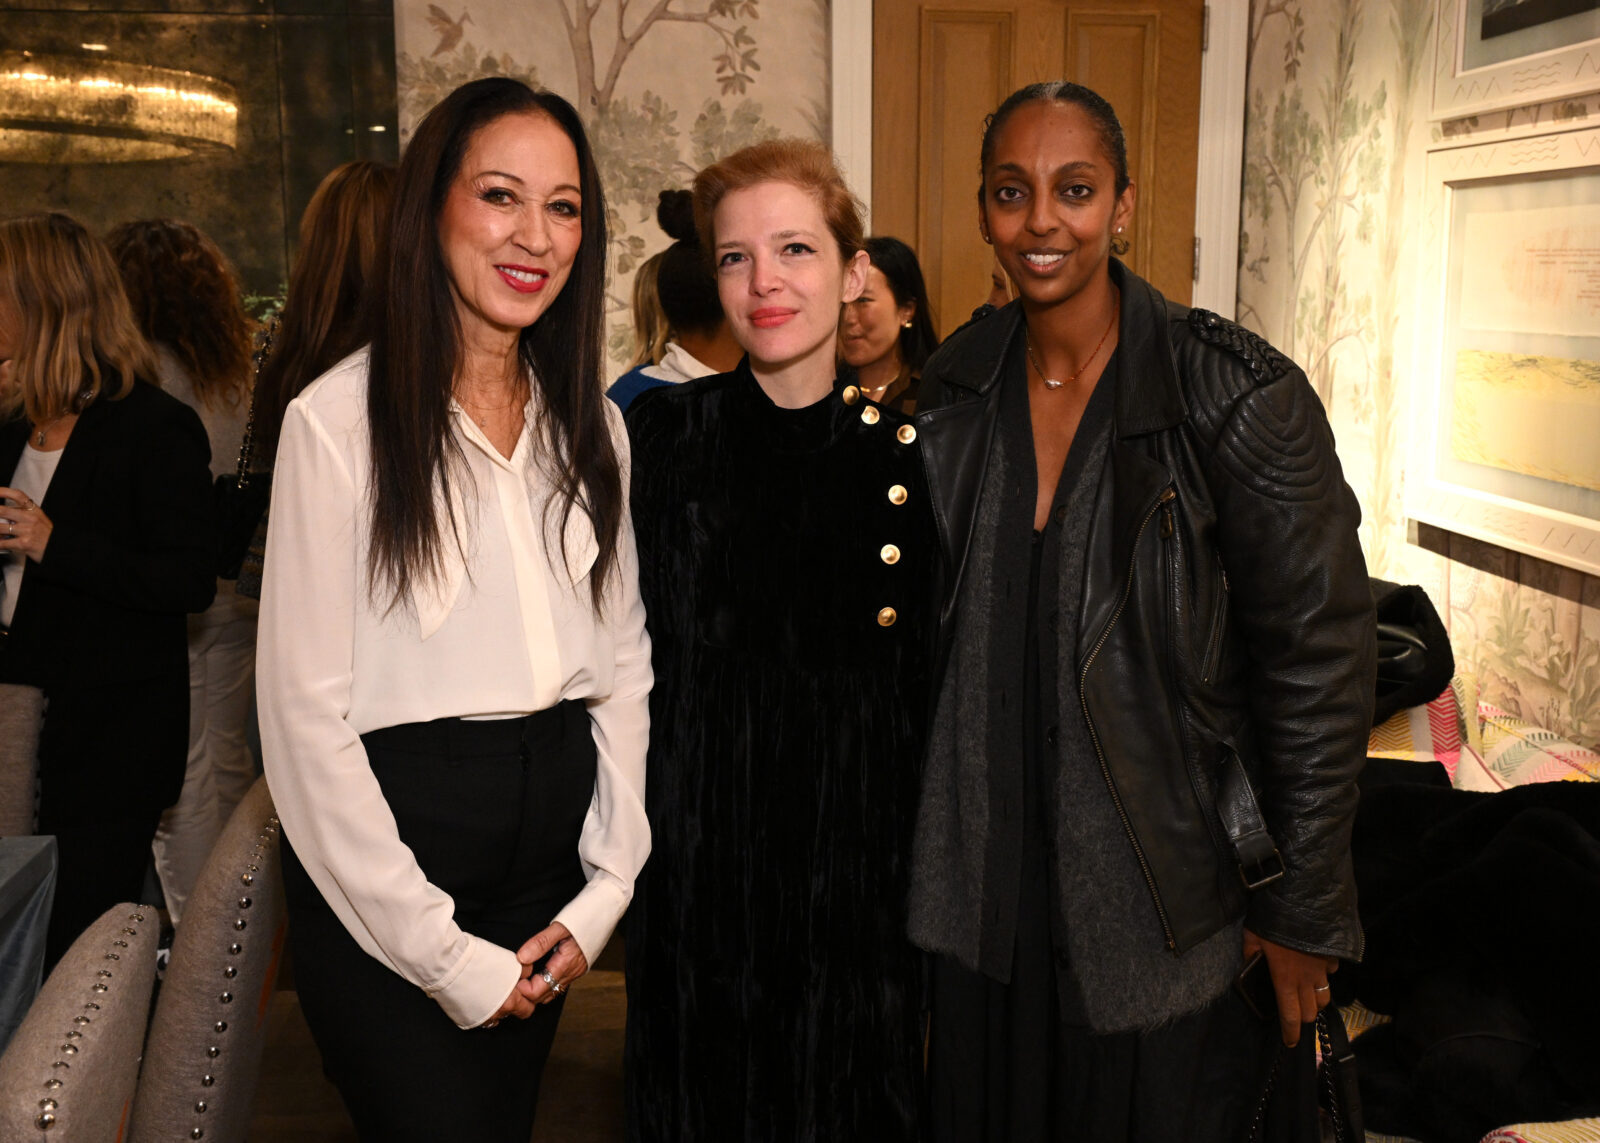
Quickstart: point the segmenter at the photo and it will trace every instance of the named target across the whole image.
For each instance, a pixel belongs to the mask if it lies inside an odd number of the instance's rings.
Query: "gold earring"
[[[902,323],[902,328],[908,329],[912,328],[912,321],[908,320]]]

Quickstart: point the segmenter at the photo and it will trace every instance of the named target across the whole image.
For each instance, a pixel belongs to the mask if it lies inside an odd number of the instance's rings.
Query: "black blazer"
[[[126,797],[142,807],[171,805],[182,785],[188,726],[187,613],[204,611],[215,594],[215,528],[207,436],[196,412],[154,386],[140,381],[122,400],[101,400],[81,413],[41,505],[54,526],[41,563],[30,562],[21,581],[9,636],[0,640],[0,681],[41,686],[49,701],[40,757],[46,800],[82,782],[93,782],[97,801]],[[0,428],[0,484],[9,487],[29,429],[20,419]]]

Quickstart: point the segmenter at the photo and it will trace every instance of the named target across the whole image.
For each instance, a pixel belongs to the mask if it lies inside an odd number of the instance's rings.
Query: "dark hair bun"
[[[694,218],[692,195],[689,190],[662,190],[659,194],[659,199],[656,216],[659,225],[666,234],[676,241],[697,245],[698,239]]]

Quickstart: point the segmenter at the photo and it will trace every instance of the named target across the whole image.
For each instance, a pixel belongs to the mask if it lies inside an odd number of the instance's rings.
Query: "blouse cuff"
[[[591,969],[610,938],[627,906],[629,900],[618,885],[603,877],[596,877],[588,882],[585,888],[554,917],[552,923],[561,923],[568,929]]]
[[[469,945],[452,974],[439,984],[426,990],[460,1029],[476,1028],[494,1015],[505,1003],[522,974],[515,952],[468,934]]]

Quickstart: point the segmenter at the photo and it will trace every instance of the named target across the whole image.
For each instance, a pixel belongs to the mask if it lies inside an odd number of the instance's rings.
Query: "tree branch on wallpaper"
[[[1298,86],[1280,94],[1270,118],[1259,91],[1252,108],[1245,186],[1247,206],[1269,223],[1276,203],[1282,208],[1294,304],[1274,342],[1303,365],[1324,404],[1331,407],[1335,397],[1334,349],[1352,340],[1357,341],[1371,316],[1369,297],[1352,301],[1343,282],[1343,262],[1351,217],[1355,222],[1353,237],[1365,246],[1373,242],[1375,222],[1369,196],[1382,174],[1384,158],[1379,146],[1387,90],[1381,82],[1369,100],[1354,94],[1354,68],[1364,0],[1338,0],[1317,9],[1335,14],[1337,30],[1333,74],[1322,86],[1318,118],[1306,109]],[[1290,24],[1291,44],[1303,28],[1300,0],[1284,0],[1283,14]],[[1270,260],[1271,241],[1269,237],[1246,269],[1263,281],[1265,263]],[[1307,281],[1314,249],[1321,253],[1321,281],[1314,289]]]
[[[722,50],[712,57],[722,95],[741,94],[755,81],[754,72],[759,71],[756,42],[745,24],[734,24],[740,18],[759,19],[758,0],[712,0],[704,9],[684,10],[673,6],[678,0],[656,0],[640,15],[631,32],[626,27],[629,10],[644,6],[636,0],[615,0],[615,40],[601,80],[593,34],[593,23],[604,7],[604,0],[591,4],[584,0],[558,0],[555,6],[560,10],[571,43],[578,84],[575,102],[582,109],[599,113],[609,106],[628,58],[653,27],[662,22],[699,23],[715,34]]]

